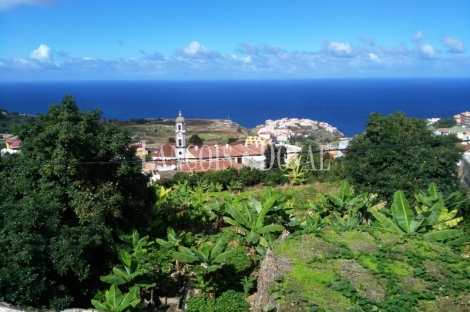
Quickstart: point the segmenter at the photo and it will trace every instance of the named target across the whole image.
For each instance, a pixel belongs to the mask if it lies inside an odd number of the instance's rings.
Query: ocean
[[[99,107],[103,112],[103,117],[124,120],[132,118],[176,118],[180,109],[185,118],[229,119],[245,127],[252,128],[269,119],[273,120],[288,117],[304,118],[327,122],[336,127],[347,136],[353,136],[363,132],[370,113],[375,112],[389,114],[399,110],[411,117],[426,118],[436,117],[449,118],[461,112],[470,110],[470,79],[446,79],[336,79],[328,80],[208,81],[105,81],[49,82],[0,82],[0,107],[13,111],[30,114],[45,113],[49,104],[59,103],[65,94],[71,94],[81,109],[88,110]]]

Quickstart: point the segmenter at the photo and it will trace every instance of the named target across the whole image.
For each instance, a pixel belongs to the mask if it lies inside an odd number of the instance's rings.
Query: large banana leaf
[[[217,240],[212,247],[211,252],[210,250],[210,255],[209,259],[212,260],[219,256],[224,250],[228,240],[228,236],[224,235]]]
[[[234,220],[228,217],[223,217],[224,221],[235,227],[235,231],[243,235],[247,235],[248,230],[244,228],[241,224]]]
[[[140,287],[136,286],[130,288],[128,293],[127,293],[123,296],[121,301],[118,307],[117,306],[117,311],[122,311],[126,309],[130,306],[135,307],[140,301],[139,297],[140,293]]]
[[[401,234],[405,233],[404,232],[396,223],[388,218],[383,214],[381,212],[375,211],[370,211],[373,215],[378,221],[381,227],[390,231],[394,233]]]
[[[262,204],[257,200],[253,198],[250,198],[249,203],[250,206],[259,214],[263,208]]]
[[[234,255],[235,255],[236,251],[237,250],[231,250],[221,253],[212,260],[212,262],[218,263],[227,262],[228,259]]]
[[[118,257],[119,259],[125,267],[129,268],[129,270],[132,270],[132,257],[128,252],[124,250],[120,250],[118,254]],[[127,273],[131,273],[133,272],[129,272]]]
[[[249,232],[246,237],[246,241],[249,243],[254,244],[258,243],[259,240],[261,236],[257,233],[253,232]]]
[[[107,283],[111,284],[120,285],[124,284],[128,282],[128,279],[123,276],[124,275],[111,274],[110,275],[104,276],[100,276],[100,280]]]
[[[438,192],[438,189],[435,183],[433,181],[429,186],[428,190],[429,198],[432,200],[439,200],[437,199],[442,198],[442,193]]]
[[[97,310],[102,311],[111,311],[111,307],[105,302],[103,303],[98,301],[94,299],[91,300],[91,301],[93,305]]]
[[[345,182],[342,183],[340,187],[340,192],[339,197],[341,200],[341,202],[347,201],[345,200],[351,196],[350,190],[350,186],[349,183],[345,181]]]
[[[332,195],[328,193],[327,192],[326,196],[333,204],[337,208],[338,208],[342,207],[343,203],[344,203],[342,199],[336,196]]]
[[[192,251],[189,249],[183,246],[180,246],[179,249],[180,252],[173,252],[172,256],[173,256],[174,259],[182,262],[191,263],[198,260],[198,257],[194,255]]]
[[[470,236],[464,235],[465,236],[458,237],[458,238],[454,240],[446,241],[446,243],[444,244],[451,246],[459,246],[463,244],[469,240],[470,238]]]
[[[280,225],[270,224],[272,225],[267,225],[262,227],[258,229],[257,228],[257,233],[262,234],[267,234],[267,233],[283,231],[284,229],[284,227]]]
[[[271,206],[265,205],[261,211],[259,213],[256,219],[256,223],[254,224],[254,228],[251,228],[256,231],[262,227],[264,226],[264,222],[265,216],[269,210]]]
[[[437,231],[424,234],[423,237],[426,239],[435,241],[439,241],[441,242],[448,239],[454,238],[462,234],[464,230],[460,229],[444,229],[446,230]]]
[[[106,303],[107,302],[108,303],[114,308],[118,307],[122,300],[122,293],[118,287],[118,286],[113,284],[108,291],[105,292]]]
[[[195,257],[196,256],[197,257],[199,261],[206,263],[210,262],[210,253],[211,251],[210,246],[207,245],[207,243],[204,243],[200,245],[198,249],[193,249],[192,251]]]
[[[259,241],[259,245],[260,245],[264,247],[269,247],[269,245],[267,241],[264,237],[260,237]]]
[[[413,219],[414,221],[415,216],[413,212],[410,208],[408,201],[402,191],[398,191],[394,193],[394,198],[392,208],[392,214],[396,222],[405,233],[411,233],[414,229],[412,228],[416,226],[415,222],[412,224]]]
[[[246,209],[237,209],[228,203],[227,203],[225,208],[227,213],[237,222],[242,226],[244,227],[248,227],[251,223],[251,215],[249,210],[247,209],[246,204],[242,204],[238,207],[243,207]]]
[[[425,214],[426,218],[427,216],[427,220],[426,225],[433,225],[437,223],[444,209],[447,210],[444,206],[444,201],[442,200],[440,200],[434,204],[428,211],[428,214]]]

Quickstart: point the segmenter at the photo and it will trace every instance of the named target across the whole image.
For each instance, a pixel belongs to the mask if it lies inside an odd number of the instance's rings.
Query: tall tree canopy
[[[188,140],[188,143],[191,144],[198,145],[202,145],[203,143],[203,139],[198,136],[197,134],[193,134]]]
[[[47,114],[38,115],[35,122],[19,125],[14,132],[23,142],[20,156],[14,155],[0,159],[0,264],[0,299],[18,305],[60,309],[68,306],[89,307],[99,276],[108,273],[110,262],[115,256],[116,228],[126,231],[144,226],[154,199],[153,191],[147,186],[147,179],[140,173],[141,165],[133,148],[129,148],[129,133],[118,128],[116,124],[100,123],[101,112],[96,109],[87,113],[79,110],[72,96],[66,95],[59,105],[50,105]]]
[[[408,197],[412,197],[415,191],[426,189],[431,182],[435,182],[441,191],[448,193],[458,189],[458,173],[457,163],[462,155],[456,144],[439,144],[458,140],[455,136],[439,137],[432,134],[426,127],[425,121],[417,118],[408,118],[403,112],[397,112],[388,116],[377,113],[372,113],[367,123],[365,133],[359,135],[351,140],[346,157],[345,167],[347,175],[356,189],[360,192],[378,193],[380,198],[390,201],[395,191],[403,190]],[[426,142],[438,142],[435,144],[421,144]]]

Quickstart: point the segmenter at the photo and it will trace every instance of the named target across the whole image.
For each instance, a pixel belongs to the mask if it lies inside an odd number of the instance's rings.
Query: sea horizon
[[[85,110],[99,108],[103,113],[103,117],[109,119],[128,120],[132,118],[176,118],[180,109],[186,118],[212,119],[229,119],[247,128],[253,128],[268,119],[295,118],[303,118],[326,122],[335,127],[347,136],[353,136],[363,132],[367,121],[371,113],[375,112],[387,115],[396,111],[402,111],[410,117],[425,118],[449,118],[461,112],[470,110],[470,78],[430,78],[368,78],[261,80],[132,80],[74,81],[0,82],[0,107],[13,111],[30,114],[45,113],[49,104],[57,104],[67,94],[71,94],[75,99],[79,108]]]

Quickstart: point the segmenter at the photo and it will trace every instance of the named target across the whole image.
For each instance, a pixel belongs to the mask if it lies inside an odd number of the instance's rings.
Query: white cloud
[[[328,54],[335,56],[348,57],[352,57],[353,55],[353,49],[350,43],[333,42],[327,41],[329,40],[324,40],[323,43],[323,51]]]
[[[220,53],[213,51],[210,50],[203,45],[196,41],[192,41],[187,47],[181,49],[177,49],[177,55],[187,58],[188,57],[198,59],[215,59],[219,57],[220,57]]]
[[[35,6],[48,5],[54,4],[58,1],[56,0],[1,0],[0,3],[0,11],[5,10],[16,7],[22,5],[37,5]]]
[[[296,78],[339,77],[410,76],[414,74],[436,76],[470,76],[470,57],[464,54],[440,54],[432,45],[422,42],[416,42],[414,48],[408,48],[404,45],[388,47],[377,44],[363,44],[355,46],[347,42],[331,42],[324,39],[322,49],[314,51],[288,51],[277,45],[243,43],[238,45],[230,55],[211,50],[195,40],[184,47],[176,49],[174,54],[164,55],[156,51],[151,53],[140,50],[140,57],[108,60],[95,55],[91,57],[76,57],[70,52],[55,51],[43,44],[29,54],[29,58],[0,59],[0,74],[20,80],[33,79],[47,72],[49,79],[73,78],[78,77],[104,79],[178,79],[219,78],[224,79],[237,78]],[[420,60],[433,60],[424,62]]]
[[[32,51],[29,56],[32,60],[33,59],[43,62],[46,62],[52,59],[52,54],[51,49],[47,46],[43,44],[41,44],[38,48],[38,49]]]
[[[420,42],[424,40],[425,39],[424,32],[422,31],[418,31],[414,36],[412,39],[412,41],[416,42]]]
[[[460,40],[449,35],[443,35],[441,38],[442,43],[448,48],[448,52],[453,53],[463,53],[467,50],[465,46]]]
[[[431,45],[424,43],[422,43],[419,49],[420,53],[419,53],[421,58],[429,60],[432,60],[437,58],[437,55],[435,50]]]
[[[248,42],[243,42],[243,43],[239,45],[244,48],[239,50],[239,51],[243,53],[253,54],[257,54],[259,53],[259,49],[254,45]]]
[[[376,54],[372,53],[368,53],[369,56],[372,61],[380,61],[378,56]]]
[[[198,42],[196,41],[194,41],[190,43],[186,48],[182,49],[184,53],[188,54],[189,55],[194,55],[198,53],[202,53],[204,54],[209,53],[209,50],[204,46]]]
[[[370,46],[375,46],[376,43],[375,43],[374,39],[373,39],[362,34],[358,34],[358,39],[364,44]]]

